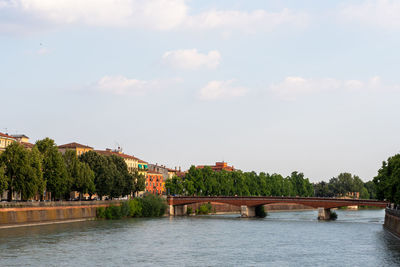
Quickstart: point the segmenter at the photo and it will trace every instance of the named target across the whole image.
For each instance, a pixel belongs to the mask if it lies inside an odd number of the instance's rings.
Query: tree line
[[[371,181],[364,183],[358,176],[347,173],[342,173],[335,177],[331,178],[328,183],[323,181],[314,184],[314,191],[316,197],[346,197],[344,196],[352,197],[356,197],[355,193],[359,193],[359,198],[364,199],[376,199],[376,191],[374,183]]]
[[[298,196],[309,197],[314,195],[314,189],[308,178],[305,178],[303,173],[293,172],[289,177],[284,177],[279,174],[270,174],[262,172],[258,174],[255,172],[247,172],[235,171],[231,172],[225,171],[215,172],[210,167],[198,168],[191,166],[185,177],[181,178],[176,176],[166,181],[166,189],[168,194],[175,195],[184,195],[213,196],[215,195],[222,196]]]
[[[63,154],[59,152],[57,147],[53,140],[49,138],[37,141],[31,150],[27,150],[20,144],[16,142],[10,144],[0,156],[0,194],[8,190],[8,200],[11,201],[14,192],[19,193],[22,200],[27,200],[39,195],[43,200],[45,192],[50,192],[52,200],[62,200],[70,198],[70,192],[75,191],[79,192],[81,196],[86,193],[91,195],[96,194],[100,197],[107,196],[114,198],[133,194],[145,189],[145,177],[136,173],[129,173],[126,163],[122,158],[115,155],[109,156],[100,155],[92,150],[78,157],[74,150],[68,150]]]

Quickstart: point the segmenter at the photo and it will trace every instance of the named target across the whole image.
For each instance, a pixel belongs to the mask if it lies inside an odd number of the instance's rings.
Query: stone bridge
[[[327,198],[311,197],[280,197],[264,196],[250,197],[228,196],[167,196],[167,202],[169,206],[169,215],[186,215],[187,204],[200,203],[205,203],[212,202],[229,204],[239,206],[241,207],[241,217],[255,217],[255,208],[258,206],[276,203],[281,203],[300,204],[318,209],[318,219],[326,220],[330,218],[330,209],[349,206],[369,206],[385,208],[389,202],[373,200],[353,199]]]

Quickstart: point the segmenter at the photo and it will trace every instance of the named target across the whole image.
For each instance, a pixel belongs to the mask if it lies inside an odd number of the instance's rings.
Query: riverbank
[[[107,207],[111,205],[119,205],[121,201],[117,200],[112,201],[81,201],[71,202],[67,201],[51,202],[4,202],[0,203],[0,228],[9,228],[14,227],[38,225],[60,223],[96,219],[96,210],[100,207]]]

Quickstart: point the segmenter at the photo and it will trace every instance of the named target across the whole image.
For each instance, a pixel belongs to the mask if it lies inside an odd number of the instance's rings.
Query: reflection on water
[[[205,216],[193,217],[170,217],[155,219],[132,219],[117,221],[93,221],[9,229],[0,229],[0,266],[55,266],[72,265],[152,266],[156,265],[169,266],[236,266],[240,265],[255,266],[400,266],[400,241],[382,228],[384,210],[366,210],[354,211],[338,210],[338,221],[332,222],[317,222],[317,211],[289,212],[270,213],[266,219],[241,219],[236,215]]]

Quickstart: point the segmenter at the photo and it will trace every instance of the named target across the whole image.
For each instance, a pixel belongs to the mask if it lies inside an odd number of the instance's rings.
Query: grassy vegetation
[[[336,220],[338,216],[336,212],[335,211],[331,211],[330,220]]]
[[[101,207],[97,208],[97,218],[102,219],[112,220],[124,218],[143,217],[159,217],[165,214],[167,207],[165,200],[157,196],[149,194],[142,198],[138,198],[134,199],[124,202],[119,206],[110,206],[105,208]]]
[[[199,215],[206,215],[210,213],[213,209],[212,205],[209,203],[205,204],[203,204],[197,209],[196,210],[196,214]]]

